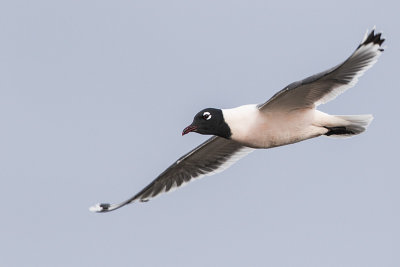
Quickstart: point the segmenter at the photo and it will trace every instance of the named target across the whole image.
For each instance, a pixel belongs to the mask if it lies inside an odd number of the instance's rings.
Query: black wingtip
[[[365,39],[360,45],[360,46],[367,45],[371,43],[376,44],[380,46],[382,45],[385,40],[384,38],[381,38],[382,33],[379,33],[375,34],[375,29],[373,29]],[[383,49],[381,48],[378,50],[383,51]]]
[[[108,203],[100,203],[102,204],[97,204],[89,208],[90,211],[100,213],[109,211],[111,205]]]

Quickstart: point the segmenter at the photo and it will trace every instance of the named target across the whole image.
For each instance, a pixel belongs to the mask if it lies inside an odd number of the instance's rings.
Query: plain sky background
[[[0,266],[332,266],[400,266],[400,238],[399,111],[400,7],[397,1],[295,1],[221,1],[217,0],[187,1],[39,1],[1,1],[0,6],[0,254]],[[254,152],[223,173],[193,182],[171,194],[163,195],[147,203],[130,205],[109,214],[93,214],[87,208],[98,202],[119,202],[130,197],[150,182],[176,159],[207,138],[193,133],[181,138],[181,130],[190,123],[195,113],[206,107],[228,108],[246,104],[263,102],[288,84],[336,65],[350,55],[362,39],[366,30],[375,26],[385,34],[387,48],[377,64],[364,75],[356,86],[320,109],[331,114],[374,114],[375,119],[366,133],[350,139],[319,138],[288,146]]]

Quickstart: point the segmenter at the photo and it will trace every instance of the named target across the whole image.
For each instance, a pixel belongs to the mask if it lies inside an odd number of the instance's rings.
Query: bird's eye
[[[207,120],[211,119],[212,116],[211,116],[210,112],[204,112],[203,115],[203,119]]]

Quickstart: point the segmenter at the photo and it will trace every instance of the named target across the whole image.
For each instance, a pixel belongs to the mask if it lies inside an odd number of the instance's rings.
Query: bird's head
[[[200,134],[209,135],[214,135],[229,139],[231,136],[231,131],[227,123],[225,122],[222,110],[213,108],[206,108],[196,114],[191,125],[190,125],[183,130],[182,135],[184,135],[190,132],[196,132]]]

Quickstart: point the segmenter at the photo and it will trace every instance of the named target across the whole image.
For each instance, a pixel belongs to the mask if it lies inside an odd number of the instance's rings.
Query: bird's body
[[[137,201],[144,202],[164,192],[168,192],[172,189],[197,178],[221,172],[235,162],[255,149],[262,148],[270,148],[294,143],[323,135],[331,137],[350,137],[364,132],[372,120],[372,115],[330,115],[317,110],[318,106],[332,100],[337,96],[355,85],[361,75],[375,63],[383,50],[381,46],[384,41],[380,33],[375,34],[373,29],[364,39],[351,56],[344,62],[328,70],[289,85],[277,93],[263,104],[255,105],[245,105],[230,109],[222,109],[208,108],[201,111],[194,117],[192,124],[185,128],[182,135],[192,132],[214,136],[183,156],[175,162],[147,186],[131,198],[119,204],[98,204],[90,208],[91,211],[100,212],[105,212],[117,209],[127,204]]]
[[[305,108],[288,111],[274,111],[264,112],[260,111],[257,105],[245,105],[231,109],[223,109],[224,118],[228,125],[234,125],[230,127],[232,134],[231,139],[243,145],[253,148],[270,148],[294,143],[327,134],[332,127],[344,127],[351,124],[341,116],[330,115],[313,108]],[[367,125],[372,119],[372,115],[357,115],[365,118]]]
[[[329,115],[310,108],[305,108],[293,111],[285,112],[280,111],[272,112],[263,112],[258,109],[256,105],[246,105],[235,108],[223,110],[224,117],[228,125],[232,125],[231,130],[232,134],[231,139],[249,147],[256,148],[270,148],[294,143],[318,136],[324,134],[328,131],[321,123],[325,120],[329,119]]]

